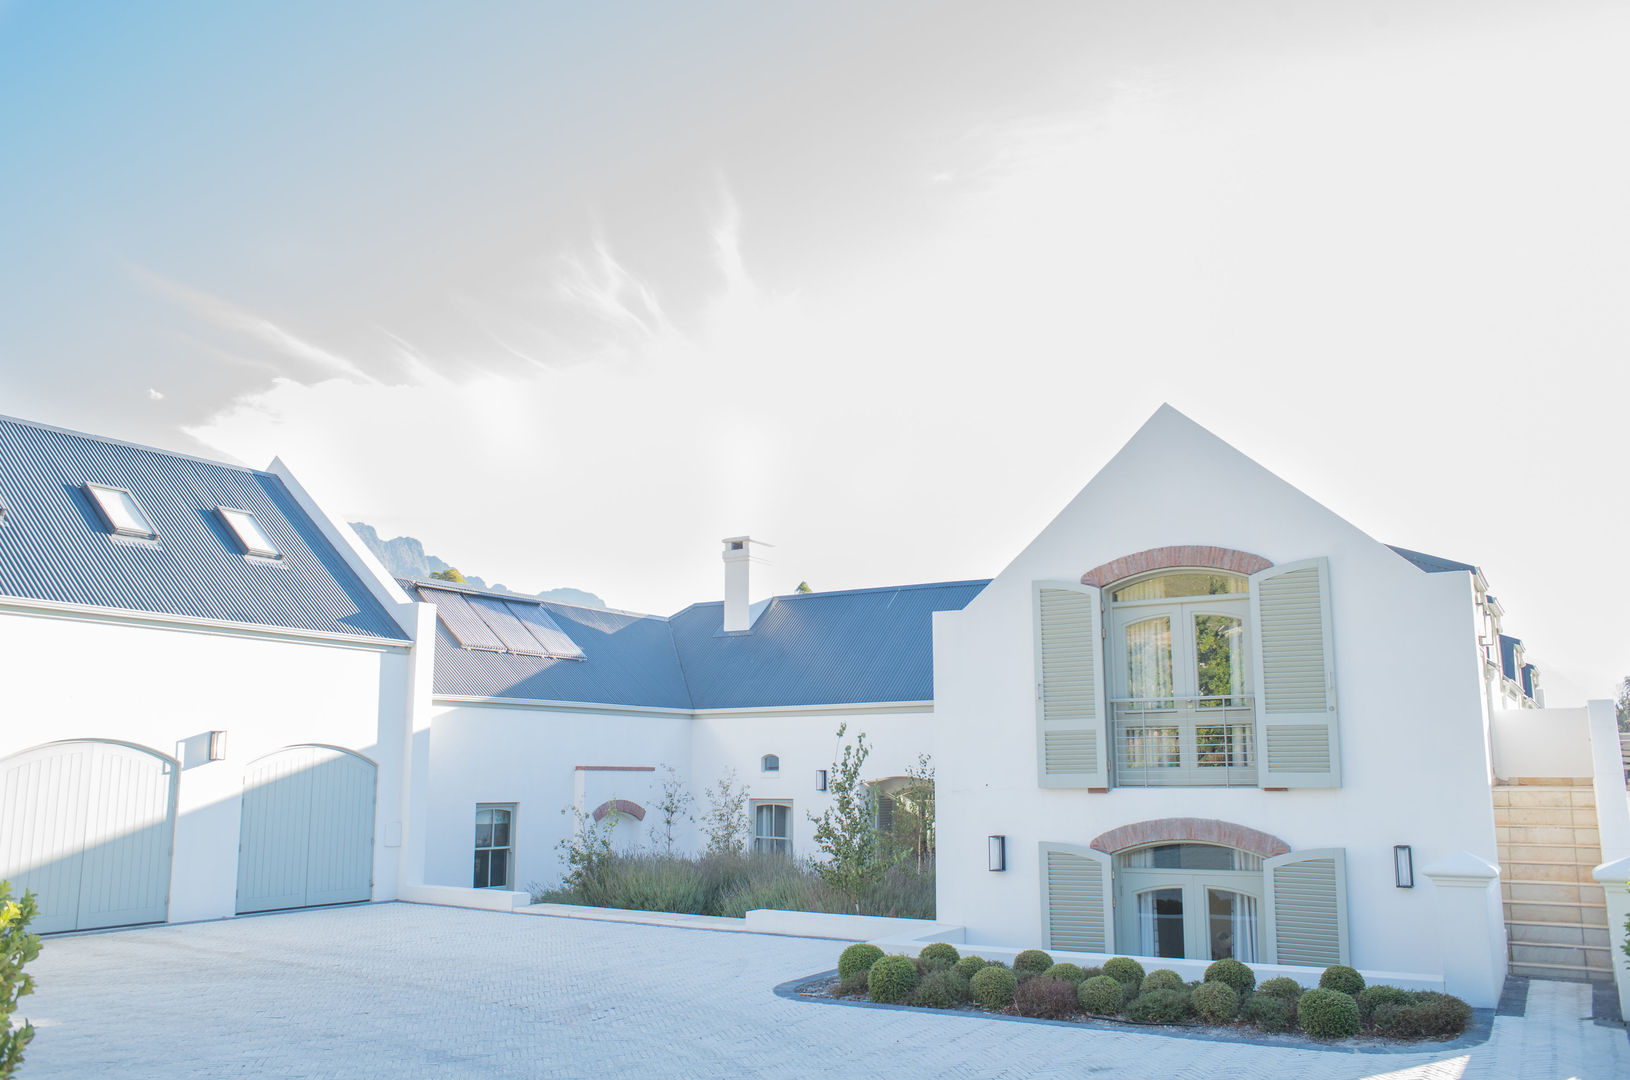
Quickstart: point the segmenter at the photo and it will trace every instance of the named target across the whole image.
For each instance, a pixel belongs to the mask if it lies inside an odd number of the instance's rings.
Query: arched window
[[[1150,845],[1117,853],[1114,858],[1117,946],[1144,956],[1212,960],[1230,958],[1249,963],[1261,960],[1263,874],[1261,856],[1240,849],[1214,844],[1182,842]]]
[[[778,755],[772,754],[767,754],[762,757],[761,762],[761,771],[765,773],[778,773],[780,766],[780,760]]]

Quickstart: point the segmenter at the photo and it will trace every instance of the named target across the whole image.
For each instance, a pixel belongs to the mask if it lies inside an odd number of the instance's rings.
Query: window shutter
[[[1105,695],[1102,674],[1102,621],[1099,588],[1072,583],[1038,582],[1035,587],[1038,718],[1038,756],[1039,786],[1046,788],[1108,787]]]
[[[1263,861],[1266,917],[1266,962],[1320,967],[1351,963],[1349,953],[1344,848],[1328,848],[1289,853]]]
[[[1072,845],[1045,843],[1040,845],[1042,881],[1042,935],[1044,948],[1075,952],[1106,953],[1111,951],[1110,861],[1108,857],[1091,849]]]
[[[1328,563],[1323,557],[1273,567],[1251,575],[1250,589],[1256,676],[1255,705],[1259,784],[1263,787],[1340,787],[1340,761]]]

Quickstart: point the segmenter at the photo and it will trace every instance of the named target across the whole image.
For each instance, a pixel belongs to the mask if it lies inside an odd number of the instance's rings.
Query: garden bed
[[[1231,961],[1211,965],[1209,982],[1184,983],[1175,973],[1159,969],[1147,973],[1136,960],[1121,957],[1105,963],[1105,971],[1055,964],[1038,949],[1019,954],[1013,968],[959,955],[951,945],[936,943],[926,946],[921,957],[884,957],[874,946],[852,946],[844,952],[839,969],[784,984],[775,991],[786,998],[876,1009],[933,1011],[1020,1022],[1149,1033],[1169,1037],[1364,1053],[1421,1053],[1476,1045],[1489,1038],[1493,1010],[1474,1010],[1447,994],[1364,986],[1358,973],[1342,966],[1326,970],[1321,987],[1306,991],[1289,979],[1269,979],[1259,988],[1248,966]],[[971,976],[993,969],[974,990]]]

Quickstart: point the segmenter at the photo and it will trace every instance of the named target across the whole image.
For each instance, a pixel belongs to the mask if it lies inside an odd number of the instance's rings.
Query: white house
[[[964,609],[935,616],[935,751],[939,769],[938,918],[965,926],[969,943],[1039,944],[1058,951],[1315,966],[1334,964],[1441,979],[1477,1004],[1492,1004],[1508,967],[1506,924],[1536,933],[1529,955],[1508,954],[1527,973],[1607,975],[1608,923],[1589,871],[1600,859],[1594,805],[1617,821],[1626,815],[1622,774],[1593,791],[1589,725],[1551,724],[1556,739],[1584,752],[1569,765],[1543,764],[1530,754],[1500,765],[1502,705],[1534,705],[1518,656],[1492,657],[1502,641],[1478,570],[1379,543],[1169,407],[1162,407],[1054,520]],[[1490,660],[1507,666],[1491,684],[1485,670]]]

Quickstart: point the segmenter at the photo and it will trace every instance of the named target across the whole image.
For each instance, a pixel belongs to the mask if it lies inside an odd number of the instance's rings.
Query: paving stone
[[[533,1078],[603,1080],[714,1078],[769,1080],[875,1075],[1003,1080],[1103,1077],[1358,1078],[1606,1078],[1630,1076],[1630,1042],[1624,1029],[1593,1024],[1589,986],[1533,981],[1523,1016],[1497,1016],[1489,1042],[1476,1047],[1396,1055],[1369,1055],[1176,1039],[1140,1032],[1101,1031],[931,1013],[848,1008],[776,997],[776,984],[833,967],[841,945],[830,941],[384,903],[50,939],[35,966],[39,989],[22,1011],[40,1027],[21,1074],[29,1080],[94,1076],[188,1078]]]

